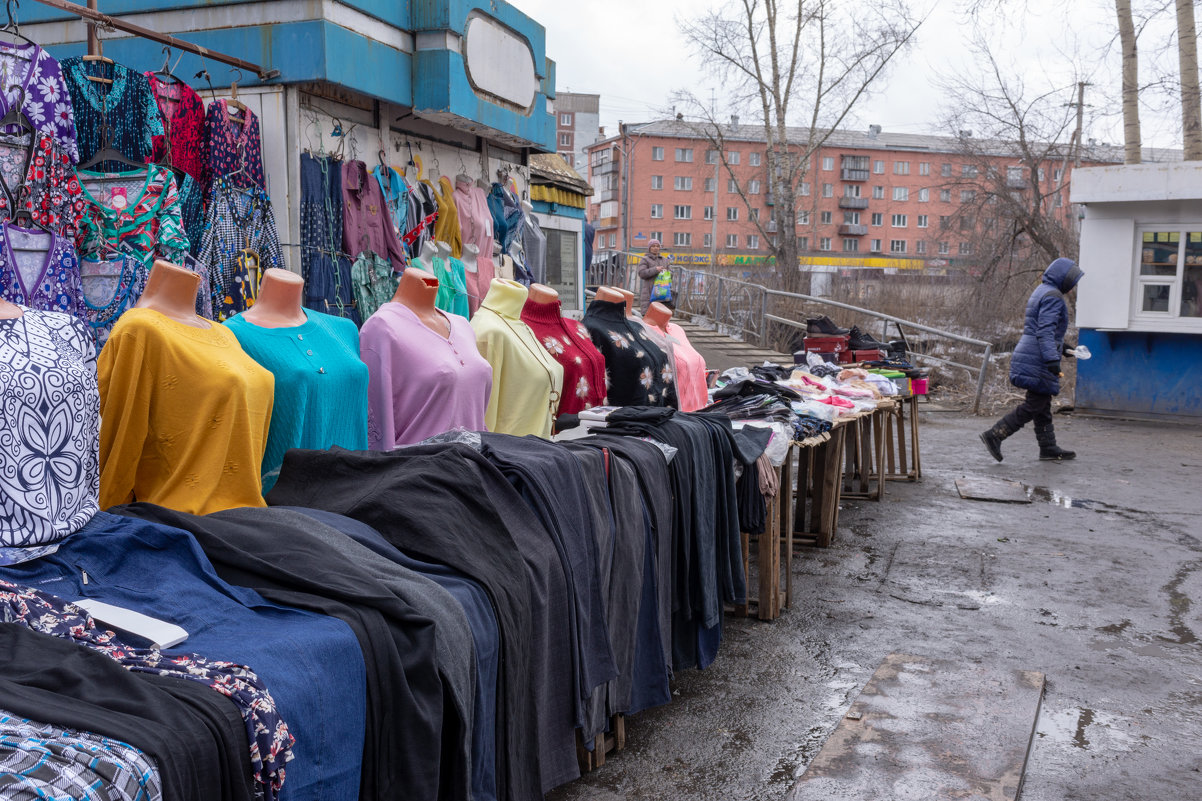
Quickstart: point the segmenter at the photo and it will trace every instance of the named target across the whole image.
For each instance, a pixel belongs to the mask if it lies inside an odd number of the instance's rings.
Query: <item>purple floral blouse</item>
[[[260,125],[257,116],[247,108],[245,112],[245,121],[241,123],[231,121],[230,111],[226,99],[220,99],[210,104],[206,116],[206,137],[209,155],[208,168],[204,183],[207,188],[217,179],[226,177],[228,183],[237,188],[249,188],[253,186],[266,189],[262,156]]]
[[[80,319],[85,319],[85,310],[78,259],[72,242],[58,235],[35,229],[25,229],[8,222],[0,224],[0,296],[11,302],[41,311],[56,311],[68,313]]]
[[[38,131],[49,134],[61,145],[73,163],[79,162],[79,155],[72,103],[59,62],[36,44],[17,45],[0,41],[0,84],[4,93],[0,103],[0,117],[6,114],[23,93],[22,109]],[[16,133],[11,128],[4,133]]]

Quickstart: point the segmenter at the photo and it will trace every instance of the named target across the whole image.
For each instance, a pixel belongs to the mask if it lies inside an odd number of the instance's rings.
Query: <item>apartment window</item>
[[[570,113],[564,113],[560,115],[560,125],[570,127],[573,123],[573,115]]]
[[[693,148],[675,148],[675,162],[682,162],[691,163],[693,160]]]
[[[822,189],[822,196],[828,198],[833,196],[833,184],[829,183],[824,183]]]
[[[917,215],[917,228],[928,228],[928,215]]]
[[[728,187],[727,189],[728,193],[734,194],[738,193],[738,187],[736,179],[728,179]]]
[[[799,210],[796,215],[797,225],[810,225],[810,212],[807,210],[803,211]]]
[[[760,194],[761,188],[761,182],[758,180],[751,180],[748,184],[748,194]]]
[[[961,242],[959,245],[959,255],[972,255],[973,251],[973,247],[971,242]]]
[[[930,172],[930,163],[924,162],[920,162],[918,167],[920,176],[929,176]]]
[[[750,219],[757,222],[760,218],[760,208],[752,208],[749,210],[750,214]]]
[[[978,169],[976,165],[968,164],[964,164],[962,167],[962,177],[976,177],[978,173]]]
[[[680,220],[687,220],[692,219],[692,209],[691,205],[676,205],[674,208],[674,218]]]
[[[652,147],[652,161],[664,161],[664,147]]]
[[[1056,209],[1062,207],[1063,197],[1061,193],[1056,193],[1054,196],[1054,202],[1053,204]]]
[[[822,157],[822,171],[832,171],[834,168],[834,161],[833,157]]]
[[[882,240],[880,239],[870,239],[870,251],[874,253],[880,253]]]
[[[752,234],[747,236],[747,245],[748,249],[754,250],[759,249],[759,235]]]
[[[616,234],[610,233],[608,243],[610,249],[616,248]]]
[[[845,211],[843,214],[843,220],[844,224],[855,225],[860,225],[860,212],[856,211]]]
[[[749,152],[749,166],[760,166],[762,162],[762,157],[761,153],[757,152]]]
[[[873,199],[884,199],[885,195],[885,187],[881,186],[874,186],[872,195]]]
[[[740,162],[740,153],[737,151],[727,151],[727,163],[731,165],[738,165]]]
[[[713,193],[716,189],[716,179],[712,178],[704,178],[704,191],[708,193]]]
[[[923,188],[918,190],[918,202],[929,202],[929,188]]]
[[[819,241],[819,250],[824,251],[831,251],[831,238],[827,237],[822,237]]]
[[[714,219],[714,206],[705,206],[703,213],[703,220],[709,221]]]
[[[883,174],[885,170],[885,162],[882,160],[874,160],[873,165],[873,172],[876,174]]]
[[[738,248],[738,234],[728,234],[726,237],[726,248]]]
[[[677,190],[683,190],[688,191],[693,189],[692,181],[692,177],[686,176],[676,176],[674,179],[674,188]]]
[[[808,250],[808,237],[798,237],[797,242],[799,251],[804,251]]]
[[[915,254],[925,254],[927,251],[927,244],[925,240],[918,240],[915,245]]]
[[[572,143],[570,133],[561,133],[559,137],[559,143],[561,147],[570,147]]]
[[[939,217],[940,227],[941,230],[947,230],[950,226],[950,216],[942,215]]]
[[[703,248],[709,249],[713,247],[713,238],[711,233],[703,233]]]
[[[663,204],[651,204],[651,210],[650,217],[653,219],[663,219]]]
[[[821,224],[832,224],[832,211],[821,211]]]
[[[673,241],[674,246],[691,246],[691,233],[678,232],[674,232]]]
[[[938,253],[941,255],[950,255],[950,247],[948,242],[938,242]]]
[[[574,167],[575,165],[575,155],[571,153],[564,154],[560,154],[564,159],[568,165]]]
[[[952,173],[952,165],[949,163],[942,163],[941,166],[941,176],[946,177],[951,177]]]
[[[727,221],[738,221],[739,217],[739,211],[738,207],[726,207],[726,217]]]
[[[951,202],[951,189],[940,189],[940,202]]]
[[[651,178],[651,189],[655,190],[659,190],[663,188],[663,176],[659,175],[652,175]]]
[[[910,163],[907,161],[895,161],[893,173],[896,175],[910,175]]]
[[[705,163],[710,165],[718,163],[718,151],[711,149],[707,149],[705,157]]]
[[[651,231],[650,234],[650,239],[654,239],[660,241],[661,243],[665,241],[663,233],[660,231]]]
[[[800,196],[810,196],[810,186],[809,182],[801,182],[800,185],[799,192]]]
[[[970,217],[962,216],[959,221],[959,227],[961,231],[972,231],[974,222]]]
[[[1039,167],[1037,171],[1038,181],[1043,182],[1045,179],[1045,168]]]
[[[883,213],[872,213],[871,218],[871,225],[874,226],[878,226],[878,227],[883,225]]]
[[[975,190],[960,190],[960,203],[970,203],[974,201],[976,194]]]
[[[907,215],[903,214],[892,214],[891,226],[895,228],[903,228],[907,227],[908,220],[907,219]]]
[[[859,241],[855,238],[846,238],[842,240],[842,247],[844,252],[858,252],[858,247]]]
[[[890,253],[902,254],[906,253],[907,248],[907,244],[905,240],[890,240]]]
[[[1061,181],[1062,173],[1062,168],[1056,168],[1053,172],[1053,180],[1058,183]]]
[[[893,200],[898,201],[907,201],[909,196],[909,191],[908,187],[894,187],[892,193]]]

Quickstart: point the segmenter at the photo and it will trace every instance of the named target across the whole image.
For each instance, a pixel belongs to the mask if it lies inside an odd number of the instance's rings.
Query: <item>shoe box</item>
[[[832,335],[830,336],[805,336],[804,341],[804,349],[806,353],[831,354],[841,354],[849,350],[849,335]]]

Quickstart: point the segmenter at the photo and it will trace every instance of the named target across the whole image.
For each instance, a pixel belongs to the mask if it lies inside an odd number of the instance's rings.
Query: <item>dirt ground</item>
[[[1021,797],[1025,801],[1202,799],[1202,439],[1202,428],[1056,416],[1060,445],[1078,451],[1076,462],[1040,462],[1030,427],[1004,443],[1005,462],[995,464],[976,437],[991,419],[931,411],[922,415],[923,477],[918,483],[889,482],[884,501],[845,501],[834,545],[828,549],[803,548],[793,562],[795,599],[780,619],[767,623],[727,616],[721,654],[709,670],[681,672],[674,682],[674,703],[627,720],[628,747],[594,772],[548,796],[553,801],[649,799],[782,800],[883,658],[893,651],[1046,672],[1046,693]],[[1033,503],[1012,505],[960,499],[953,482],[967,476],[1002,478],[1026,484]]]

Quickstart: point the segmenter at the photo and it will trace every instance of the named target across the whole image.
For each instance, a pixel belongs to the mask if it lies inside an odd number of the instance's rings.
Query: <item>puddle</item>
[[[1088,751],[1116,750],[1123,751],[1132,750],[1135,738],[1119,728],[1127,725],[1126,719],[1086,708],[1075,707],[1059,711],[1050,711],[1045,707],[1041,711],[1036,727],[1036,736],[1042,740]]]
[[[1176,638],[1160,637],[1163,641],[1186,645],[1197,643],[1198,637],[1186,622],[1192,606],[1192,599],[1182,590],[1182,586],[1190,573],[1199,568],[1202,564],[1193,562],[1181,566],[1172,579],[1163,589],[1168,595],[1169,599],[1171,630]]]
[[[1138,510],[1122,507],[1099,500],[1076,497],[1056,489],[1040,486],[1024,485],[1027,497],[1033,502],[1045,502],[1063,508],[1085,509],[1101,513],[1110,513],[1136,520],[1146,517],[1146,512],[1143,516]]]

